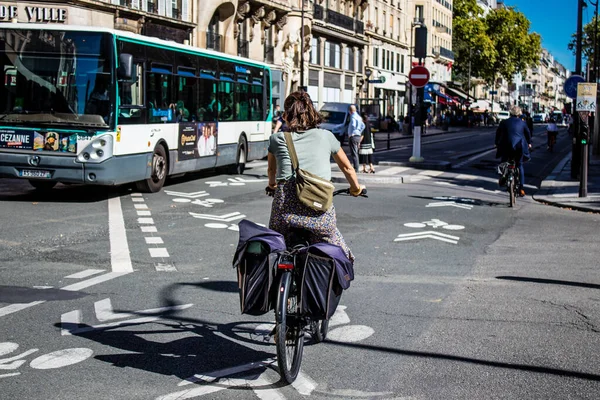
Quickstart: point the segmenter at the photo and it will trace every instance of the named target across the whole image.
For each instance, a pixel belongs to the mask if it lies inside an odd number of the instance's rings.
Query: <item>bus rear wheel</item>
[[[29,182],[36,190],[41,191],[48,191],[54,188],[54,186],[58,183],[54,181],[34,180],[29,180]]]
[[[236,163],[232,165],[229,170],[229,174],[239,175],[243,174],[245,169],[245,165],[247,158],[247,146],[245,138],[242,137],[240,142],[238,146],[236,157]]]
[[[168,169],[168,163],[165,148],[161,145],[156,145],[152,159],[152,169],[150,178],[136,182],[136,187],[138,191],[149,193],[154,193],[161,190],[165,182]]]

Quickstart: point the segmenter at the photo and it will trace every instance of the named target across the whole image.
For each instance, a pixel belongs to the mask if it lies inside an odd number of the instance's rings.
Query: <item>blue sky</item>
[[[536,32],[542,36],[542,46],[550,51],[553,56],[563,65],[568,69],[573,70],[575,62],[575,57],[567,48],[571,35],[576,32],[577,18],[577,0],[505,0],[504,3],[510,6],[514,6],[520,11],[531,21],[531,31]],[[595,7],[589,6],[583,11],[583,21],[584,25],[591,20],[595,11]]]

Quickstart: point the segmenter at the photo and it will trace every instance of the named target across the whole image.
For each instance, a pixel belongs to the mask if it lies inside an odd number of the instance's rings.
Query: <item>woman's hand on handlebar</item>
[[[366,195],[366,189],[364,186],[360,186],[356,189],[349,188],[349,192],[352,196],[356,197],[360,196],[363,191],[364,191]]]
[[[274,185],[269,184],[265,189],[265,194],[271,197],[273,197],[277,186],[276,184]]]

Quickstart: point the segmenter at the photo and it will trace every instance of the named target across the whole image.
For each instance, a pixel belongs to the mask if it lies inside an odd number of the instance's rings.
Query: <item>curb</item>
[[[382,161],[377,164],[383,166],[400,166],[409,167],[417,169],[429,169],[445,171],[452,169],[452,164],[447,161],[434,161],[412,162],[408,161],[406,162]]]
[[[576,211],[596,213],[600,214],[600,209],[587,207],[586,206],[578,205],[577,203],[573,204],[568,203],[549,200],[546,197],[548,196],[542,196],[543,198],[539,198],[539,196],[533,195],[532,198],[536,201],[540,203],[556,207],[563,208],[568,208]]]

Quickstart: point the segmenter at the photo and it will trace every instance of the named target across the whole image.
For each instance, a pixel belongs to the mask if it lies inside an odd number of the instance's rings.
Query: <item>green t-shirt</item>
[[[308,171],[324,179],[331,180],[331,172],[330,157],[338,152],[341,146],[339,142],[331,132],[327,130],[315,128],[304,132],[291,132],[299,163],[300,168]],[[276,181],[286,180],[293,176],[291,161],[283,132],[279,132],[271,135],[268,151],[274,155],[277,161],[277,168]]]

